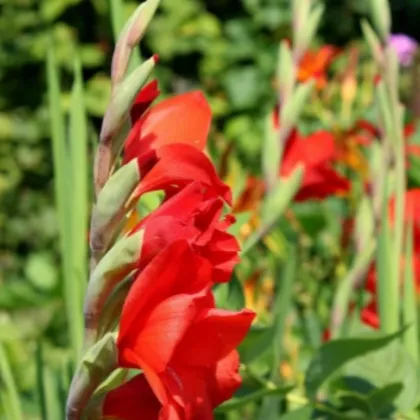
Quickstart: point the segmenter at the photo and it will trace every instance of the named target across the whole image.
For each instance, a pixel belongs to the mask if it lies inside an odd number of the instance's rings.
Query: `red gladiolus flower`
[[[222,199],[216,195],[213,190],[196,181],[191,184],[165,202],[156,210],[135,226],[131,234],[144,228],[145,232],[143,240],[141,258],[139,262],[139,269],[143,268],[163,249],[177,240],[185,239],[198,254],[209,260],[213,268],[213,282],[224,282],[230,279],[234,267],[239,261],[238,253],[239,245],[235,237],[225,231],[236,220],[231,214],[220,220],[224,204]]]
[[[158,148],[149,156],[148,161],[139,162],[142,178],[137,187],[133,195],[133,199],[137,199],[143,194],[151,191],[164,190],[169,197],[194,181],[200,181],[205,185],[212,188],[229,204],[231,204],[231,189],[221,181],[218,176],[213,165],[206,155],[195,147],[187,144],[168,144]],[[142,163],[146,169],[142,171]]]
[[[190,92],[171,97],[148,109],[149,105],[159,94],[156,83],[151,83],[141,91],[134,104],[131,111],[133,126],[125,143],[123,160],[124,164],[135,158],[139,159],[141,166],[144,160],[148,160],[151,152],[161,146],[176,143],[183,143],[193,146],[199,150],[203,150],[206,144],[211,122],[211,110],[203,94],[199,91]]]
[[[251,310],[236,312],[215,309],[214,300],[210,292],[212,267],[210,263],[195,253],[186,241],[178,241],[163,250],[137,277],[123,307],[117,344],[120,367],[142,369],[145,379],[137,378],[107,395],[104,405],[104,415],[117,417],[126,420],[143,418],[165,420],[188,420],[211,419],[213,408],[231,397],[240,384],[238,356],[235,349],[245,336],[255,315]],[[139,405],[132,404],[128,413],[125,395],[130,394],[132,399],[137,392]],[[150,389],[156,397],[143,407],[142,391],[151,396]]]
[[[306,138],[301,137],[295,129],[287,141],[281,166],[281,176],[288,176],[300,162],[304,167],[304,175],[301,187],[295,198],[298,201],[303,201],[311,199],[322,199],[335,194],[342,194],[347,193],[350,189],[350,183],[347,179],[343,177],[333,168],[332,163],[336,157],[336,153],[333,135],[326,131],[319,131]]]

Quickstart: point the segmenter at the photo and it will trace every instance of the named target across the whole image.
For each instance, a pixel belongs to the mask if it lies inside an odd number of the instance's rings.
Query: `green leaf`
[[[57,271],[55,267],[55,263],[50,253],[42,252],[44,253],[34,253],[30,255],[26,262],[25,269],[25,273],[27,277],[31,282],[34,286],[41,290],[45,291],[49,291],[53,289],[57,284],[58,279],[58,275]]]
[[[0,393],[0,400],[3,405],[7,409],[9,414],[8,418],[15,420],[23,420],[23,415],[21,409],[21,404],[19,400],[19,396],[15,381],[8,358],[7,354],[2,344],[0,342],[0,378],[1,376],[0,389],[3,389]]]
[[[309,420],[312,418],[313,408],[309,405],[297,409],[289,412],[285,414],[280,417],[280,420]]]
[[[340,403],[341,407],[341,411],[355,410],[360,411],[366,415],[370,415],[374,413],[371,412],[371,408],[363,395],[354,392],[348,391],[342,391],[338,396]]]
[[[121,239],[108,251],[95,268],[91,276],[86,293],[85,302],[85,318],[89,319],[85,326],[86,337],[87,345],[92,345],[96,339],[98,331],[100,318],[105,304],[113,291],[120,283],[135,267],[140,258],[143,240],[144,230],[141,230],[129,236]]]
[[[272,371],[271,379],[275,384],[279,379],[279,370],[282,359],[283,343],[283,339],[287,314],[288,314],[292,303],[293,284],[296,276],[297,260],[296,249],[290,248],[287,260],[285,267],[280,276],[281,280],[280,282],[281,286],[277,291],[275,299],[274,314],[274,335],[272,343],[273,351]],[[276,420],[279,414],[279,408],[280,400],[276,397],[268,397],[264,399],[259,415],[259,419]]]
[[[381,38],[382,43],[385,45],[388,41],[390,33],[391,21],[389,4],[387,0],[373,0],[369,3],[371,4],[372,17],[375,28]]]
[[[402,383],[403,389],[394,402],[400,410],[404,412],[408,411],[415,407],[419,400],[419,372],[413,361],[404,349],[400,342],[395,341],[390,343],[384,347],[382,347],[356,358],[348,363],[344,368],[344,373],[349,376],[360,378],[379,389],[396,383]],[[405,331],[404,330],[394,334],[394,338]]]
[[[257,401],[262,398],[270,395],[273,396],[284,396],[291,391],[294,387],[285,387],[283,388],[276,388],[272,389],[268,388],[253,392],[245,396],[237,398],[233,398],[221,405],[215,409],[215,413],[222,413],[237,409],[251,402]]]
[[[243,246],[241,255],[242,257],[267,234],[282,215],[294,197],[300,186],[303,175],[303,169],[300,164],[287,179],[279,181],[275,187],[264,200],[262,212],[262,226],[258,231],[248,237]]]
[[[242,343],[240,347],[241,359],[243,363],[248,364],[252,362],[271,349],[274,338],[276,331],[275,326],[266,327],[252,326],[245,339]]]
[[[60,248],[62,261],[64,282],[64,295],[70,339],[72,345],[73,355],[77,358],[82,347],[83,327],[83,319],[80,289],[73,277],[74,272],[72,263],[73,259],[72,253],[73,249],[72,236],[72,214],[73,204],[70,182],[72,178],[71,155],[66,144],[65,127],[61,108],[60,87],[60,81],[53,47],[50,45],[47,56],[47,72],[49,109],[52,143],[54,170],[54,181],[56,205],[58,210],[58,216],[60,239]]]
[[[279,60],[277,66],[277,77],[283,97],[284,98],[288,98],[293,88],[295,81],[296,76],[294,70],[294,65],[292,56],[288,42],[285,40],[281,42],[279,52]]]
[[[228,283],[224,283],[220,284],[215,287],[215,297],[217,302],[219,306],[225,309],[236,310],[242,309],[245,305],[245,300],[243,292],[243,287],[241,283],[234,273],[232,279]]]
[[[244,212],[236,214],[235,213],[236,221],[229,229],[228,228],[229,233],[236,237],[238,236],[242,227],[248,223],[252,215],[251,211],[247,212]]]
[[[242,66],[242,67],[229,70],[226,74],[224,80],[226,91],[234,109],[247,109],[253,106],[256,100],[259,96],[260,86],[260,76],[256,67],[250,66]]]
[[[389,384],[379,389],[375,390],[367,397],[369,405],[375,414],[380,415],[388,414],[389,411],[392,410],[392,405],[396,399],[403,389],[403,384],[399,382]]]
[[[80,297],[80,306],[82,306],[84,291],[88,278],[87,268],[88,254],[88,242],[86,237],[88,230],[88,217],[90,208],[88,198],[89,194],[88,155],[88,130],[84,99],[82,72],[80,61],[75,58],[74,67],[74,80],[71,95],[71,103],[69,119],[69,145],[71,159],[72,189],[72,210],[71,214],[72,220],[72,257],[73,279],[75,291]]]
[[[298,124],[298,120],[304,106],[307,102],[315,81],[311,80],[298,86],[284,106],[281,113],[281,120],[280,125],[286,127],[293,127]]]
[[[132,160],[129,164],[124,165],[110,177],[99,194],[97,201],[93,209],[91,227],[91,237],[90,239],[92,252],[100,257],[104,251],[108,248],[124,215],[127,211],[127,202],[138,183],[140,179],[139,169],[136,161]]]
[[[410,222],[405,233],[406,237],[405,252],[404,262],[406,261],[404,269],[404,282],[402,307],[403,317],[403,323],[409,326],[403,337],[403,342],[407,352],[412,358],[415,365],[418,365],[419,359],[419,338],[417,304],[417,297],[415,284],[416,280],[413,271],[413,229],[412,222]]]
[[[365,19],[361,23],[362,31],[364,35],[364,37],[370,48],[372,54],[376,62],[379,63],[381,58],[381,54],[382,49],[380,41],[376,34],[370,25]]]
[[[313,398],[321,385],[336,371],[342,367],[351,360],[379,349],[385,346],[403,334],[405,329],[393,334],[386,336],[378,337],[358,338],[334,340],[326,343],[319,349],[310,363],[305,376],[305,388],[308,395]]]
[[[79,364],[73,377],[68,396],[67,408],[67,412],[72,414],[75,418],[79,418],[83,410],[97,388],[117,367],[117,350],[115,342],[117,333],[107,333],[104,337],[88,350]]]
[[[265,130],[262,154],[262,164],[264,177],[270,189],[275,185],[278,179],[279,175],[280,164],[282,157],[282,151],[280,135],[280,131],[274,127],[271,113],[267,115],[265,123]]]
[[[395,252],[394,247],[395,243],[395,239],[391,234],[389,223],[382,223],[379,234],[377,249],[377,289],[381,331],[388,334],[396,331],[399,327],[400,315],[399,311],[400,291],[398,276],[400,271],[400,258],[395,258]],[[389,220],[388,206],[384,199],[382,210],[382,220]],[[394,271],[397,267],[398,272]]]

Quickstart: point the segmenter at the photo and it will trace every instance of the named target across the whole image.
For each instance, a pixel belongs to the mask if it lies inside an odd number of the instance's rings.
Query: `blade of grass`
[[[109,0],[110,2],[111,19],[113,31],[114,38],[115,42],[117,40],[126,21],[124,13],[124,0]],[[128,71],[129,73],[136,68],[141,64],[141,56],[140,49],[136,47],[136,51],[131,55]]]
[[[277,292],[274,309],[274,321],[275,333],[273,341],[273,357],[271,381],[277,385],[280,379],[279,370],[281,361],[283,356],[282,345],[287,316],[291,307],[293,295],[293,284],[296,275],[297,261],[297,257],[295,248],[291,247],[289,251],[288,259],[281,277],[281,286]],[[278,408],[281,398],[272,396],[274,397],[265,397],[259,414],[259,420],[277,420],[279,415]]]
[[[63,412],[61,406],[59,396],[57,390],[57,379],[56,377],[49,367],[45,366],[43,370],[43,376],[45,395],[47,419],[52,420],[59,419],[62,415]]]
[[[74,357],[78,358],[82,346],[83,330],[83,324],[79,321],[82,317],[82,309],[80,305],[80,295],[73,277],[72,262],[72,225],[71,210],[73,205],[70,184],[72,174],[71,169],[69,152],[66,144],[64,119],[62,114],[60,100],[60,88],[59,77],[53,48],[50,44],[47,57],[47,67],[48,97],[51,129],[53,160],[55,196],[58,219],[60,242],[60,248],[63,268],[64,288],[64,297],[67,319],[69,326],[69,331],[70,341]]]
[[[41,342],[38,342],[36,354],[37,376],[38,389],[39,395],[41,416],[42,420],[54,420],[60,418],[63,411],[58,393],[59,389],[57,386],[57,380],[50,368],[46,366]]]
[[[39,400],[39,404],[41,415],[41,420],[48,420],[47,413],[45,398],[45,387],[43,373],[43,364],[44,362],[43,357],[43,353],[42,344],[39,340],[37,343],[36,356],[36,362],[37,384],[38,394]]]
[[[5,408],[7,407],[8,414],[8,418],[15,420],[23,420],[23,415],[21,409],[21,405],[19,399],[19,395],[8,359],[6,353],[2,344],[0,344],[0,372],[1,382],[5,389],[5,390],[1,392],[1,399],[3,400]]]
[[[69,135],[71,154],[72,184],[72,196],[73,208],[71,213],[72,219],[72,251],[75,288],[80,299],[80,317],[77,322],[82,324],[83,320],[81,315],[82,311],[84,290],[87,278],[87,269],[88,243],[87,239],[88,217],[88,157],[88,132],[84,101],[82,73],[81,65],[79,59],[75,59],[74,68],[74,81],[72,89],[69,128]]]
[[[407,351],[411,356],[417,366],[419,361],[418,322],[418,315],[416,305],[416,301],[415,280],[413,270],[413,232],[412,223],[410,223],[407,230],[405,249],[405,258],[404,283],[402,307],[403,319],[403,324],[408,326],[408,327],[403,337],[403,343]]]
[[[347,317],[353,293],[355,289],[356,285],[360,283],[360,278],[364,278],[374,256],[376,246],[375,241],[372,237],[361,253],[357,254],[353,263],[350,269],[341,281],[334,296],[333,307],[331,313],[331,338],[337,338],[341,336],[343,332],[343,324]]]

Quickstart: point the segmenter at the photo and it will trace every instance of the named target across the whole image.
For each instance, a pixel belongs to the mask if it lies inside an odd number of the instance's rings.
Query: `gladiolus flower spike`
[[[246,335],[256,314],[249,310],[229,311],[216,308],[212,288],[215,283],[228,282],[239,259],[239,243],[227,230],[235,221],[234,216],[223,212],[227,205],[231,205],[232,195],[230,188],[221,181],[211,161],[203,152],[211,126],[211,110],[203,94],[198,91],[181,94],[154,104],[160,95],[157,80],[144,86],[136,96],[127,117],[132,126],[123,146],[123,157],[118,176],[113,176],[104,186],[100,202],[95,203],[95,210],[91,226],[91,237],[117,237],[114,230],[109,236],[94,229],[122,226],[120,238],[113,241],[94,262],[85,303],[85,353],[72,381],[67,407],[67,419],[81,419],[88,405],[103,418],[162,420],[212,419],[214,408],[232,397],[241,384],[237,347]],[[132,211],[137,201],[146,193],[157,190],[164,191],[164,200],[157,209],[133,223]],[[140,373],[123,381],[113,390],[92,396],[98,386],[117,368],[134,368]],[[130,28],[139,27],[142,31],[156,7],[156,0],[146,0],[143,12],[136,11],[139,20],[143,15],[145,22],[130,22]],[[133,50],[128,34],[124,32],[118,44],[119,55]],[[113,86],[115,90],[124,85],[123,71],[114,70],[119,79]],[[113,189],[123,192],[117,206],[111,199]],[[123,56],[113,61],[123,67],[129,58]],[[131,283],[114,293],[128,275]],[[121,290],[125,293],[121,307]],[[130,171],[120,171],[129,166]]]

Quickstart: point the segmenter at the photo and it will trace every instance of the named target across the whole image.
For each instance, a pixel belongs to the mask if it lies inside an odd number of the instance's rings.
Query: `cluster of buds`
[[[95,164],[95,183],[96,201],[93,209],[90,234],[91,256],[91,272],[84,304],[85,330],[83,355],[73,378],[67,402],[67,419],[93,418],[146,419],[210,419],[214,408],[231,397],[241,384],[237,347],[249,329],[255,314],[245,309],[235,312],[216,308],[212,288],[215,284],[229,281],[238,259],[238,241],[227,231],[236,219],[223,211],[231,204],[231,190],[219,178],[212,163],[203,151],[211,125],[211,111],[203,93],[196,91],[183,94],[152,104],[159,94],[157,81],[146,83],[157,61],[156,56],[149,59],[130,74],[126,75],[131,53],[143,35],[158,6],[159,0],[148,0],[138,7],[123,29],[116,46],[112,64],[112,96],[104,118]],[[163,192],[163,202],[154,210],[141,218],[137,209],[140,200],[146,193]]]

